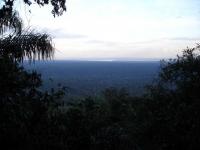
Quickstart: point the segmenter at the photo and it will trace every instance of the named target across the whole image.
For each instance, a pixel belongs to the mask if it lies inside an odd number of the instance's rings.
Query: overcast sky
[[[49,32],[54,38],[54,42],[56,46],[56,50],[55,59],[87,59],[91,60],[100,59],[106,60],[115,59],[123,59],[127,60],[134,59],[156,59],[173,57],[183,49],[188,46],[193,47],[196,43],[200,42],[200,0],[67,0],[67,11],[62,17],[54,18],[50,13],[50,8],[41,9],[35,5],[28,7],[21,6],[20,8],[21,12],[26,11],[24,18],[25,24],[42,31]],[[31,7],[31,13],[27,12]]]

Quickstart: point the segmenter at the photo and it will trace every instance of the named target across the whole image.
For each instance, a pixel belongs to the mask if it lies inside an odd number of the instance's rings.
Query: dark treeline
[[[161,62],[161,69],[158,77],[155,82],[148,86],[145,95],[138,97],[130,96],[128,90],[111,88],[103,90],[103,97],[87,97],[82,99],[68,100],[63,99],[65,92],[65,88],[61,87],[47,91],[41,91],[42,80],[40,75],[36,72],[28,72],[20,65],[26,56],[30,60],[52,58],[54,50],[51,42],[51,38],[46,34],[27,31],[23,30],[22,22],[18,14],[14,9],[14,2],[18,2],[18,0],[3,0],[0,12],[0,112],[0,149],[39,150],[78,150],[82,149],[91,150],[175,150],[179,149],[188,150],[200,150],[200,57],[200,46],[190,49],[183,50],[183,55],[171,60]],[[65,0],[37,0],[36,3],[41,6],[51,4],[53,8],[52,12],[54,16],[62,14],[66,9],[65,4]],[[24,5],[31,5],[33,1],[29,0],[24,0]]]
[[[147,90],[145,95],[138,97],[130,96],[128,92],[124,89],[113,89],[115,88],[106,89],[103,93],[104,97],[88,97],[83,99],[69,100],[62,99],[65,89],[61,87],[57,89],[53,89],[49,92],[43,92],[38,89],[42,85],[41,76],[35,72],[30,73],[19,66],[17,62],[1,57],[0,62],[0,97],[0,140],[1,146],[5,149],[28,149],[32,150],[39,149],[61,149],[78,150],[82,149],[95,150],[127,149],[152,150],[175,150],[179,149],[190,150],[198,150],[200,147],[200,116],[200,66],[199,47],[192,49],[186,49],[183,54],[176,59],[162,62],[161,69],[159,76],[153,84],[148,86]]]

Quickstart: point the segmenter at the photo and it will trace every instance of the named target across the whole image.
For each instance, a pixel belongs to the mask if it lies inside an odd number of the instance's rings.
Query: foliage
[[[62,140],[62,134],[59,136],[63,131],[62,124],[59,124],[63,113],[60,107],[63,106],[61,99],[64,94],[64,89],[51,90],[50,92],[41,91],[39,88],[42,84],[41,77],[37,72],[27,72],[24,68],[19,65],[26,57],[30,60],[52,58],[54,50],[50,37],[46,34],[37,33],[32,31],[31,32],[23,30],[22,21],[14,7],[14,3],[18,0],[3,0],[3,4],[0,10],[0,32],[1,36],[0,41],[0,147],[4,149],[57,149],[64,149],[65,147]],[[51,2],[54,7],[53,14],[56,15],[61,15],[63,9],[64,9],[65,1],[56,0]],[[43,6],[42,1],[36,1],[38,4]],[[24,1],[25,4],[31,4],[30,1]],[[44,4],[48,4],[47,0]]]
[[[56,14],[58,16],[62,15],[65,10],[66,12],[66,0],[23,0],[21,1],[25,3],[24,4],[29,6],[33,4],[36,4],[40,6],[51,5],[53,7],[52,12],[52,13],[55,18]],[[20,1],[21,0],[2,0],[4,4],[3,5],[1,9],[0,10],[0,18],[4,17],[4,19],[8,21],[11,17],[9,17],[14,15],[12,14],[16,14],[14,10],[14,6],[17,2],[19,5]]]
[[[60,113],[58,106],[61,105],[58,100],[61,98],[64,93],[62,89],[55,92],[41,92],[38,88],[41,84],[41,80],[40,75],[35,72],[30,73],[26,71],[15,62],[9,59],[0,59],[0,74],[1,72],[0,81],[0,119],[0,139],[1,147],[7,149],[38,149],[44,147],[42,146],[49,147],[55,146],[51,140],[55,140],[60,137],[55,136],[58,130],[53,130],[59,126],[53,121],[60,118],[55,118],[55,113],[58,114]],[[51,138],[52,135],[55,138]]]
[[[140,145],[143,145],[144,149],[149,149],[147,150],[156,149],[169,149],[173,150],[180,149],[191,150],[200,149],[200,139],[199,135],[200,127],[200,118],[199,120],[200,112],[200,93],[199,95],[200,87],[200,60],[199,45],[194,48],[188,48],[184,50],[182,56],[177,56],[177,58],[162,62],[161,72],[160,73],[157,82],[149,87],[149,93],[146,100],[144,102],[143,107],[139,112],[139,118],[143,119],[143,125],[145,122],[145,126],[142,126],[143,130],[140,134]],[[142,125],[138,124],[139,128]],[[147,112],[144,114],[145,110]]]
[[[23,32],[22,34],[12,35],[7,36],[9,37],[1,38],[0,41],[0,57],[9,57],[14,60],[18,61],[22,61],[26,58],[29,58],[29,60],[42,59],[48,58],[52,58],[54,53],[54,49],[52,45],[51,38],[46,34],[37,33],[31,32]]]
[[[23,31],[22,22],[18,14],[13,8],[15,0],[3,0],[4,4],[0,10],[0,29],[2,36],[0,40],[0,140],[0,147],[5,149],[36,150],[54,149],[63,150],[65,149],[72,150],[86,149],[91,150],[119,150],[123,149],[130,150],[134,149],[151,150],[175,150],[179,149],[190,150],[200,150],[200,139],[199,135],[200,127],[200,93],[200,60],[199,45],[193,49],[188,48],[183,51],[183,55],[171,60],[162,62],[161,71],[158,78],[154,84],[150,85],[146,95],[139,97],[130,96],[125,89],[117,89],[113,88],[107,89],[103,92],[103,97],[94,98],[90,97],[73,101],[63,101],[64,89],[62,88],[56,90],[46,91],[41,91],[40,87],[42,84],[41,76],[35,72],[28,72],[18,64],[26,57],[30,59],[43,58],[41,59],[50,58],[53,54],[53,48],[50,37],[45,34]],[[60,15],[66,10],[65,5],[65,0],[52,0],[50,5],[53,5],[53,15]],[[36,3],[41,6],[49,4],[50,0],[37,0]],[[25,4],[31,5],[33,1],[28,0],[24,0]],[[10,35],[5,35],[8,30]]]
[[[177,59],[162,62],[162,67],[158,78],[154,84],[150,85],[146,95],[139,97],[133,97],[124,89],[117,89],[113,88],[107,89],[103,92],[103,97],[90,97],[82,99],[62,101],[62,97],[64,93],[63,88],[57,91],[43,92],[38,89],[42,83],[41,78],[36,72],[28,72],[18,65],[18,63],[8,57],[7,59],[1,59],[1,87],[0,92],[1,96],[0,103],[0,134],[1,146],[7,147],[7,149],[63,149],[76,150],[83,149],[100,150],[123,149],[162,150],[175,149],[196,150],[200,148],[199,133],[200,122],[199,117],[200,113],[199,108],[199,71],[199,46],[194,49],[186,49],[182,56],[178,56]]]
[[[19,13],[14,8],[14,4],[20,0],[3,0],[3,4],[1,8],[0,9],[0,34],[2,35],[0,39],[0,57],[11,57],[9,58],[14,59],[17,61],[23,61],[25,57],[30,59],[29,60],[41,59],[52,58],[54,51],[54,47],[52,43],[52,41],[48,34],[41,33],[37,33],[33,31],[28,31],[23,29],[23,22],[19,15]],[[64,10],[65,10],[65,1],[63,0],[54,0],[56,1],[51,1],[53,6],[54,6],[54,15],[61,15]],[[38,5],[41,5],[48,4],[49,1],[36,1]],[[25,5],[26,4],[32,4],[32,2],[30,1],[24,0]]]

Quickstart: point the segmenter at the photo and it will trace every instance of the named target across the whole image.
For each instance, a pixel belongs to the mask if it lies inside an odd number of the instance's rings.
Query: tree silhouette
[[[199,44],[194,48],[188,48],[184,50],[182,55],[177,57],[176,59],[171,59],[167,61],[162,61],[159,76],[155,83],[149,86],[149,91],[148,95],[142,98],[143,99],[137,108],[137,114],[135,124],[136,122],[137,127],[135,128],[139,130],[134,133],[139,133],[134,136],[138,137],[139,145],[144,149],[150,150],[157,149],[165,150],[169,149],[174,150],[180,149],[189,150],[198,150],[200,147],[200,139],[199,135],[200,127],[200,118],[199,120],[200,112],[200,93],[199,95],[200,87],[200,57]]]
[[[65,147],[62,142],[62,136],[58,136],[62,130],[58,122],[62,114],[60,108],[63,104],[59,101],[64,93],[63,89],[60,89],[48,91],[42,91],[38,88],[42,85],[41,77],[36,71],[28,72],[19,64],[26,58],[30,60],[53,58],[54,48],[51,38],[47,34],[39,33],[32,31],[27,31],[23,29],[23,22],[18,13],[14,8],[14,3],[20,2],[17,0],[5,0],[1,3],[4,3],[0,10],[0,148],[7,149],[34,149],[64,149]],[[54,8],[53,15],[61,15],[62,10],[64,10],[64,5],[65,1],[52,1]],[[36,1],[39,5],[43,6],[42,2],[48,5],[48,1]],[[24,0],[24,3],[30,5],[32,2]]]
[[[159,75],[155,83],[151,84],[148,88],[146,95],[139,97],[133,97],[124,89],[117,89],[113,88],[107,89],[103,92],[103,96],[95,98],[91,97],[65,102],[62,101],[64,93],[63,89],[51,89],[51,91],[41,91],[39,87],[42,85],[41,76],[36,72],[29,72],[19,65],[26,57],[30,60],[52,58],[54,50],[51,39],[47,34],[31,32],[23,30],[22,20],[20,18],[17,11],[13,9],[14,2],[18,2],[18,0],[3,0],[4,4],[0,10],[0,32],[1,36],[0,41],[0,148],[6,149],[35,150],[35,149],[42,150],[65,150],[63,149],[74,150],[84,149],[93,150],[119,150],[123,149],[130,150],[136,149],[147,150],[175,150],[179,149],[190,150],[200,150],[200,138],[199,134],[200,130],[200,44],[193,48],[188,48],[184,50],[182,55],[167,61],[162,61]],[[65,0],[38,0],[36,1],[24,0],[24,5],[30,5],[34,2],[41,6],[51,4],[53,8],[52,12],[54,16],[59,16],[66,10],[65,5]]]
[[[20,1],[18,0],[3,0],[4,4],[2,6],[0,10],[0,34],[2,35],[0,39],[0,57],[4,57],[6,56],[16,60],[21,61],[26,57],[30,59],[39,59],[52,58],[54,50],[54,46],[52,45],[52,41],[48,34],[37,33],[33,31],[29,31],[23,30],[23,22],[19,15],[19,13],[14,8],[14,4],[15,4]],[[29,0],[25,0],[23,1],[25,5],[32,5],[32,3],[36,3],[41,6],[48,5],[52,5],[53,7],[52,14],[55,16],[63,15],[62,14],[65,10],[66,12],[65,0],[35,0],[33,1]],[[9,33],[10,34],[5,34],[5,33]]]
[[[16,24],[19,26],[15,26],[16,22],[8,22],[4,22],[4,19],[1,19],[0,21],[2,21],[1,32],[2,36],[0,40],[0,51],[1,57],[8,57],[12,59],[14,59],[18,61],[21,61],[26,57],[30,59],[36,59],[36,56],[38,59],[50,58],[54,55],[53,54],[54,49],[52,45],[51,38],[46,34],[37,33],[26,31],[22,31],[21,26],[22,26],[21,22],[17,22],[20,24]],[[15,30],[13,31],[15,32],[8,34],[10,35],[4,35],[5,32],[7,32],[7,28]],[[17,19],[15,20],[14,18],[14,21],[18,21]],[[11,21],[13,21],[12,18]]]

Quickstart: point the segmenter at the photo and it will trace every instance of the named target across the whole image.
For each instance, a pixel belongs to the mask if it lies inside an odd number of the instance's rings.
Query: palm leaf
[[[31,32],[26,32],[28,31],[24,32],[24,33],[16,35],[10,35],[4,38],[0,39],[0,56],[8,56],[18,61],[22,61],[25,59],[23,58],[28,58],[29,60],[44,59],[52,58],[54,53],[54,46],[53,46],[51,38],[46,34],[37,33]]]
[[[17,11],[13,11],[9,9],[7,9],[4,5],[0,10],[0,34],[2,34],[7,31],[9,30],[13,30],[15,33],[20,34],[22,30],[22,20],[19,16],[19,15]]]

